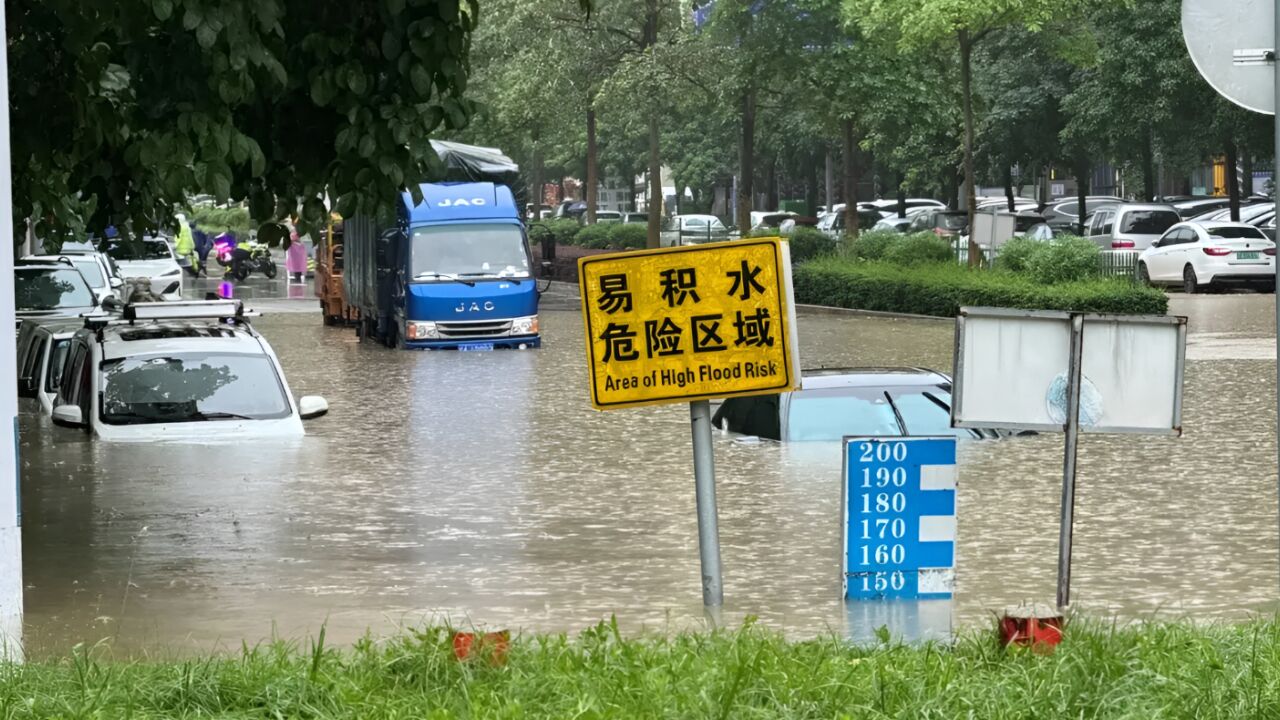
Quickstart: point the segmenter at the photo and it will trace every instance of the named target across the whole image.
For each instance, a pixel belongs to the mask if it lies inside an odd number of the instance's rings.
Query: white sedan
[[[165,300],[181,300],[183,287],[183,270],[168,243],[161,237],[148,236],[130,241],[114,238],[105,240],[101,247],[116,263],[125,278],[145,278],[150,280],[152,292],[162,295]]]
[[[1163,236],[1139,255],[1138,277],[1147,284],[1181,286],[1187,293],[1194,293],[1204,288],[1231,285],[1249,285],[1269,290],[1275,288],[1275,245],[1259,228],[1243,223],[1221,222],[1185,222],[1171,226]]]

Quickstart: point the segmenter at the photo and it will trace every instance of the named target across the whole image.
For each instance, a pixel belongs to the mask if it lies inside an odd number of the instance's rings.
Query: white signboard
[[[993,427],[1061,432],[1066,422],[1072,322],[1070,313],[967,308],[958,317],[954,382],[953,424],[958,427]],[[1186,330],[1185,318],[1158,316],[1109,316],[1085,315],[1083,325],[1080,427],[1084,432],[1181,434],[1181,396]]]

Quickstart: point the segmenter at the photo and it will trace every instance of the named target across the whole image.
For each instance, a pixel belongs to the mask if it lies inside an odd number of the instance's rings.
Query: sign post
[[[5,382],[0,394],[0,475],[7,480],[0,484],[0,661],[19,661],[23,658],[22,637],[23,595],[21,542],[20,469],[18,454],[17,390],[15,382]],[[0,47],[0,95],[6,104],[0,112],[0,209],[0,240],[0,276],[10,280],[8,288],[0,292],[0,327],[13,327],[15,312],[12,259],[13,237],[12,214],[6,210],[12,208],[12,200],[7,63],[6,47]],[[6,331],[0,339],[0,376],[11,379],[16,376],[16,336]],[[0,0],[0,37],[7,37],[4,14],[4,1]]]
[[[1122,316],[985,308],[962,308],[957,319],[952,426],[972,428],[998,427],[1065,434],[1058,563],[1057,601],[1059,608],[1069,607],[1078,434],[1105,433],[1181,435],[1182,390],[1185,358],[1186,318],[1162,316]]]
[[[687,402],[690,408],[704,605],[715,607],[724,603],[716,504],[710,402],[713,398],[780,393],[799,387],[797,344],[788,246],[776,237],[747,240],[591,256],[579,260],[579,286],[582,299],[591,401],[598,410]]]
[[[1245,109],[1274,116],[1275,163],[1272,181],[1272,198],[1280,202],[1280,116],[1277,112],[1277,100],[1280,96],[1280,0],[1183,0],[1181,10],[1184,39],[1193,62],[1206,81],[1222,96]],[[1276,262],[1276,364],[1277,394],[1276,399],[1277,479],[1280,484],[1280,262]]]

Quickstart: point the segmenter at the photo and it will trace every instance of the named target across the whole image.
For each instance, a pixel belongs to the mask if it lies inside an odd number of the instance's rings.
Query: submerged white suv
[[[272,347],[251,327],[239,301],[133,303],[125,307],[122,318],[86,319],[85,328],[76,333],[69,346],[52,414],[55,425],[82,429],[103,440],[128,441],[178,440],[203,441],[302,437],[302,421],[327,413],[327,402],[317,395],[294,400]]]

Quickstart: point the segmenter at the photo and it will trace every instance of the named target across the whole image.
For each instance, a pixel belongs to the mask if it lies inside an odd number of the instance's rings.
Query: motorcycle
[[[244,281],[254,271],[260,272],[269,279],[275,279],[278,269],[267,245],[254,242],[244,242],[237,244],[215,242],[216,256],[226,275],[238,281]]]

